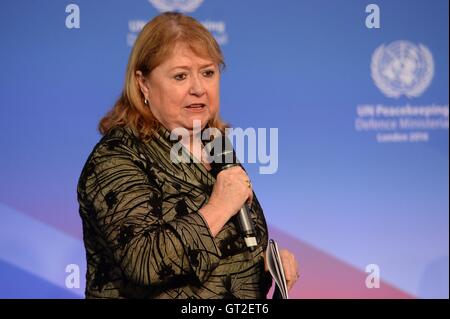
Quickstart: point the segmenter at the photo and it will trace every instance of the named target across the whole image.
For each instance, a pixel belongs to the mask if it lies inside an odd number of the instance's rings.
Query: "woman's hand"
[[[292,290],[291,289],[299,278],[299,267],[294,255],[289,251],[286,249],[281,249],[280,254],[281,260],[284,271],[285,277],[287,282],[288,290]]]
[[[289,251],[286,249],[282,249],[280,252],[280,256],[285,276],[287,282],[288,290],[290,290],[294,285],[295,284],[299,277],[299,267],[294,255]],[[264,253],[263,258],[264,256],[264,262],[265,270],[269,272],[267,265],[266,259],[266,255]]]
[[[215,182],[212,193],[207,204],[200,209],[199,211],[205,219],[210,229],[213,236],[215,237],[229,219],[237,213],[246,201],[251,203],[253,196],[251,185],[249,178],[243,169],[239,166],[235,166],[224,170],[219,173]]]
[[[210,197],[209,202],[212,205],[216,207],[221,207],[228,219],[237,213],[246,201],[251,203],[253,195],[249,178],[244,170],[239,166],[235,166],[219,172]]]

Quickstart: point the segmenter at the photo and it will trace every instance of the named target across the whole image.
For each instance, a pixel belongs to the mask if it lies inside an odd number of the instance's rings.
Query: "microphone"
[[[236,166],[240,166],[242,167],[237,158],[230,141],[225,135],[221,135],[206,145],[206,149],[211,157],[210,160],[211,174],[216,177],[223,170]],[[251,251],[255,251],[257,244],[256,234],[248,205],[245,202],[244,204],[236,216],[246,245]]]

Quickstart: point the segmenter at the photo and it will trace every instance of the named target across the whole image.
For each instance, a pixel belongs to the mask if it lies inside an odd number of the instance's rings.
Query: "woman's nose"
[[[201,81],[198,77],[193,77],[192,80],[190,90],[190,94],[194,95],[199,96],[203,95],[205,92],[205,90]]]

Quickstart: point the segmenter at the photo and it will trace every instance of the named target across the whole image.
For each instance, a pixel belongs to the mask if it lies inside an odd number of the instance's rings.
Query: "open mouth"
[[[203,109],[206,105],[202,103],[193,103],[195,104],[191,104],[186,107],[186,108],[191,109]]]

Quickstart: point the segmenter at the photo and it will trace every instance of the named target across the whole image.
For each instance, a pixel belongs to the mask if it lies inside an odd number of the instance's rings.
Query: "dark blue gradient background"
[[[363,272],[366,265],[374,263],[380,266],[382,280],[414,297],[423,298],[448,298],[449,212],[448,130],[431,131],[431,141],[424,143],[377,143],[373,133],[355,132],[354,124],[357,104],[413,105],[448,104],[449,69],[448,4],[447,0],[377,1],[381,9],[381,29],[366,29],[365,23],[367,1],[330,0],[272,1],[205,0],[192,15],[200,20],[224,20],[229,41],[222,46],[228,66],[222,76],[221,104],[222,116],[235,127],[279,128],[278,171],[272,175],[259,175],[257,163],[247,165],[254,187],[270,225]],[[65,26],[65,1],[17,1],[3,1],[0,12],[0,128],[0,298],[79,298],[83,296],[85,262],[81,226],[76,198],[76,184],[84,162],[100,136],[96,130],[99,119],[113,105],[121,90],[130,48],[127,44],[128,21],[134,19],[149,20],[159,12],[146,0],[74,1],[81,9],[81,28],[69,30]],[[435,74],[430,86],[419,98],[386,98],[375,85],[370,74],[371,57],[376,47],[398,40],[424,44],[434,54]],[[68,290],[65,285],[67,264],[80,265],[81,288]],[[327,291],[327,284],[319,288]]]

